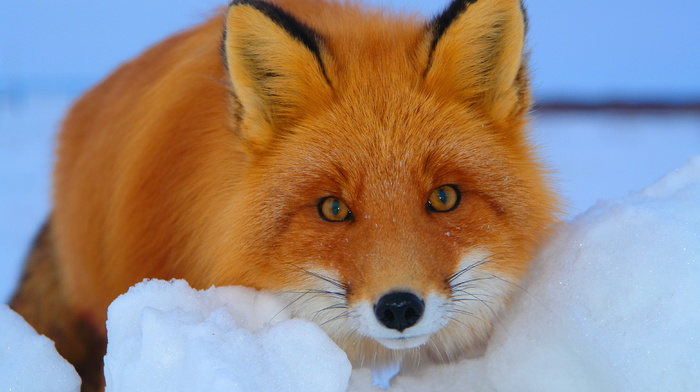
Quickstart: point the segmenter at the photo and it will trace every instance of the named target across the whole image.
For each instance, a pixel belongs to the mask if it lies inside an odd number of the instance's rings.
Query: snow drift
[[[681,169],[673,172],[643,191],[615,201],[603,201],[562,227],[542,252],[525,287],[521,288],[508,313],[502,316],[484,356],[447,365],[427,365],[415,373],[397,375],[392,381],[390,391],[581,391],[700,391],[700,336],[700,212],[700,156]],[[205,291],[194,291],[184,282],[149,281],[139,284],[115,301],[109,309],[109,342],[105,365],[108,392],[143,390],[194,391],[373,391],[371,369],[352,370],[344,354],[311,322],[291,319],[273,296],[243,288],[215,288]],[[77,391],[74,372],[45,340],[37,335],[17,316],[5,307],[0,308],[0,386],[26,386],[23,390],[44,390],[46,385],[36,369],[51,369],[51,379],[68,379],[62,390]],[[17,347],[31,347],[32,355],[26,355]]]

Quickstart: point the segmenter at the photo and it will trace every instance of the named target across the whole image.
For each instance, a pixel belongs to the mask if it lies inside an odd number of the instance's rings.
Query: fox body
[[[11,304],[41,332],[55,339],[60,352],[86,373],[100,361],[107,307],[113,299],[144,278],[185,278],[193,287],[243,285],[275,292],[288,300],[293,314],[319,323],[356,364],[374,365],[427,354],[436,359],[451,359],[482,344],[509,298],[523,278],[535,250],[555,220],[556,200],[526,135],[527,113],[532,105],[523,51],[526,20],[519,0],[456,0],[431,22],[408,16],[396,16],[341,2],[235,0],[226,11],[199,26],[164,41],[123,66],[81,98],[67,115],[58,142],[53,212],[29,259],[24,280]]]

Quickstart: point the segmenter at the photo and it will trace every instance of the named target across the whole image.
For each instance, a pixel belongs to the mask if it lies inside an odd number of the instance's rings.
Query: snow
[[[541,152],[556,178],[556,183],[567,202],[570,216],[582,213],[600,199],[620,198],[641,189],[670,171],[684,165],[689,157],[700,153],[700,117],[699,113],[665,114],[660,115],[638,114],[623,115],[608,113],[582,113],[563,112],[552,114],[535,114],[533,128],[534,139],[541,147]]]
[[[33,237],[48,214],[50,196],[50,177],[53,160],[53,141],[59,121],[71,101],[72,97],[63,95],[53,96],[29,96],[16,101],[3,101],[0,94],[0,267],[0,302],[7,302],[20,276],[21,264]]]
[[[700,313],[700,208],[700,155],[642,191],[619,199],[602,201],[569,222],[565,222],[542,251],[527,282],[499,323],[484,355],[447,365],[426,365],[417,372],[396,375],[388,391],[400,392],[433,390],[446,391],[564,391],[700,391]],[[346,357],[317,326],[307,321],[291,319],[274,295],[239,287],[214,288],[195,292],[183,281],[154,281],[141,282],[110,305],[108,325],[109,343],[105,364],[108,392],[140,390],[163,391],[344,391],[380,390],[371,384],[380,382],[370,369],[351,369]],[[35,369],[59,366],[49,341],[38,336],[12,312],[2,306],[0,325],[12,325],[13,334],[2,334],[1,348],[43,340],[46,357],[15,352],[10,361],[0,362],[0,385],[26,365],[25,374],[32,374]],[[57,379],[75,377],[73,369],[65,363],[66,373],[52,376]]]
[[[685,391],[700,390],[700,338],[697,334],[700,329],[700,287],[697,283],[700,272],[700,157],[696,157],[685,167],[671,173],[643,191],[621,199],[601,202],[560,230],[542,253],[528,286],[503,322],[503,328],[495,335],[486,359],[496,391],[530,390],[537,391]],[[547,368],[547,378],[537,378],[527,375],[540,374]],[[524,386],[518,383],[525,378],[529,380]]]
[[[108,344],[105,364],[106,392],[126,392],[138,390],[159,391],[247,391],[292,392],[296,391],[341,392],[346,390],[351,370],[351,366],[344,352],[327,337],[316,324],[303,320],[290,320],[283,303],[271,295],[240,287],[226,287],[200,291],[193,290],[183,280],[170,282],[152,280],[138,284],[114,301],[108,311]]]
[[[4,391],[39,392],[49,391],[60,392],[78,392],[80,388],[80,379],[73,367],[58,354],[51,339],[38,335],[34,329],[6,305],[0,304],[0,390]]]

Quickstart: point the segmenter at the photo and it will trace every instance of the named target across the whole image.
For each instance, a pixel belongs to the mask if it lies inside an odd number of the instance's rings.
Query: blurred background
[[[603,101],[660,101],[683,102],[695,100],[700,96],[700,0],[681,0],[666,2],[647,0],[588,0],[525,0],[530,20],[529,40],[532,51],[532,63],[536,94],[542,100],[569,100],[596,103]],[[92,0],[32,1],[5,0],[0,3],[0,92],[5,100],[36,92],[77,94],[100,79],[116,66],[167,35],[192,25],[212,14],[213,10],[226,4],[226,0],[190,0],[101,2]],[[447,6],[449,0],[364,0],[369,4],[381,5],[392,9],[432,16]]]
[[[700,154],[700,0],[665,2],[647,0],[585,1],[563,0],[525,0],[530,20],[529,43],[534,90],[538,103],[533,115],[533,139],[541,146],[543,158],[553,169],[562,194],[568,199],[567,220],[593,205],[597,200],[619,197],[644,188],[664,174],[683,165],[690,156]],[[6,301],[19,275],[21,262],[33,235],[49,211],[51,166],[53,159],[53,138],[60,120],[72,100],[120,64],[166,36],[201,21],[228,2],[217,0],[119,1],[69,0],[46,2],[0,0],[0,302]],[[366,0],[368,4],[382,5],[394,10],[433,16],[448,5],[448,0]]]

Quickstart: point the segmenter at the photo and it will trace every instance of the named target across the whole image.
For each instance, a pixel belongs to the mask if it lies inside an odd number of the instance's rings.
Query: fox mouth
[[[415,348],[423,345],[427,343],[429,339],[431,334],[425,334],[421,335],[409,336],[404,337],[386,338],[375,338],[375,340],[385,347],[389,349],[396,350]]]

